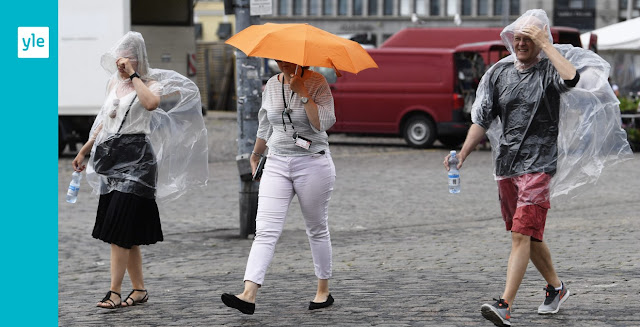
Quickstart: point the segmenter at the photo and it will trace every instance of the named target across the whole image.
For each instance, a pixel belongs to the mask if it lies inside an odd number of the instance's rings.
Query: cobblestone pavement
[[[209,113],[207,117],[210,142],[210,178],[208,186],[160,208],[165,241],[155,245],[143,247],[145,282],[150,294],[149,302],[136,307],[108,310],[93,307],[109,288],[109,245],[91,237],[97,202],[83,179],[77,204],[66,204],[64,197],[71,173],[71,153],[59,159],[59,326],[492,326],[480,316],[480,305],[502,294],[511,237],[501,221],[489,150],[473,152],[462,171],[462,193],[450,196],[446,189],[446,174],[440,163],[448,149],[413,150],[406,147],[400,138],[363,138],[331,135],[332,151],[338,175],[330,207],[334,270],[330,288],[337,302],[328,309],[309,311],[307,305],[314,295],[316,280],[298,202],[294,200],[272,264],[258,296],[255,315],[247,316],[226,307],[220,301],[221,292],[241,292],[243,273],[252,240],[238,238],[238,199],[239,185],[235,160],[236,144],[235,113]],[[553,200],[544,236],[551,249],[558,273],[573,294],[557,315],[540,317],[535,311],[543,299],[544,281],[531,264],[514,304],[512,323],[516,326],[640,326],[640,156],[605,171],[595,188],[578,198]],[[128,294],[131,285],[126,276],[122,294]]]

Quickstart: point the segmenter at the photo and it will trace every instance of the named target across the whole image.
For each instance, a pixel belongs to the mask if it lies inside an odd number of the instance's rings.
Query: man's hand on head
[[[535,25],[527,25],[521,29],[521,34],[522,34],[528,37],[535,43],[537,47],[543,49],[551,44],[548,38],[548,32],[549,28],[546,24],[542,29]]]

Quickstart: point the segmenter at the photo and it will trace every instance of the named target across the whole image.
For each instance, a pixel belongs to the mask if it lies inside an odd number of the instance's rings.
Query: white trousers
[[[282,232],[289,206],[294,195],[297,195],[305,221],[307,233],[311,249],[316,275],[319,279],[327,279],[331,277],[332,271],[332,253],[328,221],[328,205],[335,181],[335,169],[330,153],[299,157],[287,157],[269,154],[260,183],[258,207],[256,219],[256,232],[248,260],[244,278],[257,284],[262,285],[267,270],[273,258],[275,246]]]

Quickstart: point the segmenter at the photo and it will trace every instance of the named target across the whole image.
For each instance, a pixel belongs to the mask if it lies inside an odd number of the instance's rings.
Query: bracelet
[[[257,153],[254,151],[252,151],[252,154],[255,155],[262,157],[265,155]]]

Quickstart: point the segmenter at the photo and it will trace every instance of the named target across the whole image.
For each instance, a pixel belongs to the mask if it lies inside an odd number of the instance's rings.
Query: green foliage
[[[626,128],[627,136],[628,140],[631,141],[636,142],[640,142],[640,130],[636,128]]]
[[[640,98],[634,99],[626,97],[621,97],[619,98],[620,104],[620,109],[621,113],[636,113],[638,110],[638,106],[640,102]]]
[[[629,128],[624,128],[627,133],[627,138],[629,143],[631,147],[634,152],[639,152],[640,150],[640,129],[628,127]]]

